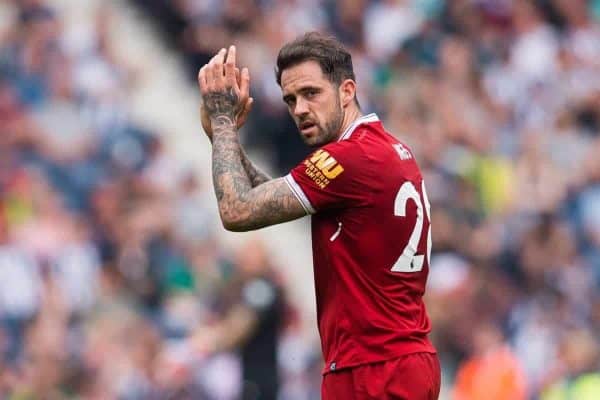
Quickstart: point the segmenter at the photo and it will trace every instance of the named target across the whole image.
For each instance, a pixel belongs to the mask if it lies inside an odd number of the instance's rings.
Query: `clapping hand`
[[[202,126],[209,139],[212,140],[213,130],[213,123],[217,123],[220,119],[222,123],[234,123],[238,129],[244,124],[253,104],[253,98],[249,97],[249,83],[250,79],[248,69],[244,68],[240,71],[236,64],[236,46],[230,46],[229,51],[222,49],[205,65],[199,70],[198,81],[203,100],[200,111]]]

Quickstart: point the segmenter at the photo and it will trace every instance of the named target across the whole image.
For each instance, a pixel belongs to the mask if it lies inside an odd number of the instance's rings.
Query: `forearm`
[[[213,137],[212,162],[213,184],[222,220],[227,221],[229,214],[239,209],[238,205],[245,194],[252,189],[252,183],[242,161],[245,157],[240,144],[235,125],[231,120],[225,117],[218,117],[212,121],[214,133]]]
[[[261,184],[271,180],[272,178],[260,170],[252,163],[243,149],[241,149],[241,158],[242,164],[244,168],[251,183],[251,186],[254,187],[261,185]]]
[[[270,181],[272,178],[268,175],[256,167],[249,158],[247,154],[240,145],[240,150],[241,161],[244,169],[250,181],[252,187],[258,186],[263,183]],[[209,137],[211,144],[213,144],[212,133]]]
[[[215,134],[212,157],[213,183],[218,203],[221,220],[225,229],[233,231],[248,231],[292,220],[306,215],[306,211],[290,189],[283,178],[273,179],[252,188],[250,179],[243,166],[241,155],[242,151],[235,128],[228,127]]]
[[[223,320],[219,326],[219,331],[214,343],[215,351],[227,351],[240,346],[254,333],[258,322],[258,318],[255,312],[241,305],[236,305]]]
[[[209,117],[213,135],[212,162],[213,183],[221,220],[225,229],[235,231],[248,231],[292,220],[306,215],[307,211],[283,178],[269,180],[267,176],[256,169],[244,154],[239,142],[236,124],[236,116],[241,112],[240,93],[236,87],[233,71],[235,56],[229,57],[225,67],[228,82],[224,83],[221,70],[224,51],[222,50],[215,59],[215,65],[202,68],[199,74],[199,80],[203,96],[206,112]],[[242,92],[247,91],[247,78],[241,80],[245,88]],[[235,47],[230,48],[234,55]]]

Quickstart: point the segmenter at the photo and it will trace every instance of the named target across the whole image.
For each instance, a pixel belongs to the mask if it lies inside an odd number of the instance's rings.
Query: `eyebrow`
[[[317,86],[309,85],[302,87],[296,92],[298,92],[302,94],[310,90],[315,90],[313,91],[322,92],[322,88]],[[295,95],[290,93],[291,94],[284,95],[283,97],[283,101],[287,103],[288,101],[292,100],[296,97]]]

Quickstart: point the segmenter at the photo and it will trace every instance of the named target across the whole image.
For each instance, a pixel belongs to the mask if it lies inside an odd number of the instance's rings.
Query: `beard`
[[[339,98],[336,98],[336,103],[333,111],[328,116],[327,120],[316,125],[317,131],[316,135],[309,137],[302,136],[303,141],[310,147],[318,147],[337,140],[338,136],[340,135],[344,117],[344,114],[340,106],[340,102]]]

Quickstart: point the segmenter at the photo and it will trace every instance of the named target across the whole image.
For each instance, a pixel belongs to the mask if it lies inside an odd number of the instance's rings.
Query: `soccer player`
[[[325,367],[323,373],[322,398],[326,400],[381,399],[433,400],[438,398],[440,386],[440,368],[435,349],[428,339],[430,324],[422,298],[425,290],[431,249],[430,208],[420,170],[409,148],[387,132],[375,114],[363,115],[356,97],[356,83],[350,54],[337,40],[315,32],[306,34],[283,46],[277,57],[276,77],[282,91],[282,97],[305,142],[317,149],[283,178],[271,179],[254,167],[240,146],[237,130],[247,115],[252,100],[249,96],[249,71],[244,68],[236,78],[236,50],[234,46],[222,50],[200,70],[198,77],[203,103],[201,111],[204,127],[212,142],[212,164],[213,182],[223,226],[230,231],[247,231],[312,215],[312,234],[318,322]]]

